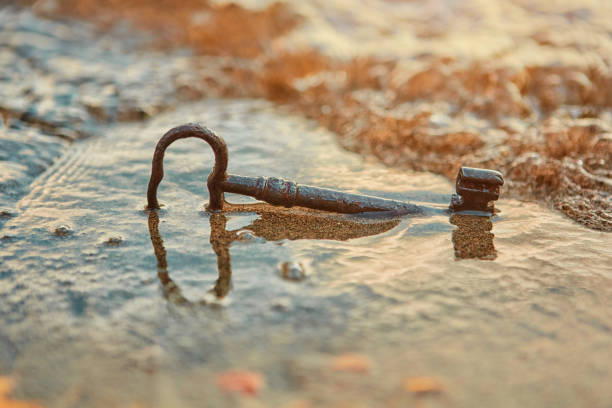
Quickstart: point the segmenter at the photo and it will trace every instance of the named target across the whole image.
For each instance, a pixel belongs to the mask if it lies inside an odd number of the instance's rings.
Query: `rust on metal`
[[[214,211],[222,210],[224,202],[224,194],[220,187],[222,182],[227,178],[228,153],[227,146],[224,140],[208,129],[195,124],[187,124],[170,129],[159,141],[155,150],[152,162],[152,170],[147,193],[148,209],[159,209],[159,204],[157,198],[157,192],[158,186],[164,176],[163,167],[163,160],[165,151],[170,144],[179,139],[194,137],[206,141],[211,147],[214,153],[215,159],[214,167],[207,180],[207,184],[210,196],[207,210]]]
[[[417,214],[425,212],[425,208],[409,203],[365,195],[347,193],[334,190],[306,185],[300,185],[292,181],[274,177],[253,177],[230,175],[221,185],[222,191],[250,196],[273,205],[282,206],[289,208],[295,206],[327,211],[349,214],[384,211],[400,214]]]
[[[348,193],[306,185],[301,185],[291,181],[275,177],[252,177],[227,174],[228,153],[225,141],[208,129],[195,124],[188,124],[171,129],[161,138],[156,147],[152,163],[152,170],[147,193],[148,209],[158,209],[157,188],[163,177],[163,160],[165,151],[170,144],[179,139],[194,137],[204,140],[212,147],[215,158],[214,167],[207,180],[210,197],[207,209],[212,212],[223,210],[225,192],[247,195],[276,206],[292,207],[296,206],[339,213],[352,214],[368,212],[384,212],[398,215],[440,212],[440,208],[427,207],[405,202],[365,195]],[[453,211],[474,210],[479,211],[493,211],[489,203],[498,199],[503,178],[499,171],[462,167],[459,172],[456,185],[457,194],[452,196],[450,208]]]
[[[466,167],[461,167],[458,173],[456,181],[456,192],[451,199],[451,209],[455,211],[465,210],[492,211],[489,203],[498,199],[501,191],[501,187],[504,183],[503,177],[501,173],[495,170]]]

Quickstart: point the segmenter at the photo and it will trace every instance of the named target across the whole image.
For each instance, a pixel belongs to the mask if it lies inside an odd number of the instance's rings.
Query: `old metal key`
[[[148,209],[158,209],[157,188],[163,177],[163,159],[166,148],[176,140],[193,137],[206,141],[212,148],[215,158],[214,167],[207,180],[207,184],[210,195],[207,211],[221,211],[225,202],[224,192],[236,193],[250,196],[273,205],[289,207],[298,206],[321,210],[351,214],[369,212],[388,212],[396,215],[421,214],[432,212],[449,211],[443,209],[417,205],[410,203],[371,196],[341,192],[334,190],[299,184],[292,181],[274,177],[252,177],[227,174],[228,152],[226,142],[208,129],[195,124],[187,124],[170,129],[159,141],[156,147],[152,163],[152,170],[147,193]],[[501,173],[492,170],[461,167],[457,178],[456,193],[451,200],[450,211],[472,210],[492,212],[494,208],[488,204],[499,198],[500,190],[503,180]]]

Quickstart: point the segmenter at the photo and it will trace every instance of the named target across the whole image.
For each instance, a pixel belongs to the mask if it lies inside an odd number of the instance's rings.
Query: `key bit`
[[[163,178],[163,160],[165,151],[170,144],[179,139],[194,137],[206,141],[212,148],[215,158],[215,164],[207,180],[207,185],[210,195],[207,210],[214,212],[223,210],[225,192],[247,195],[276,206],[292,207],[297,206],[320,210],[350,214],[370,212],[384,212],[399,215],[444,212],[444,209],[366,195],[347,193],[334,190],[301,184],[275,177],[253,177],[227,174],[228,152],[225,141],[208,129],[195,124],[187,124],[170,129],[159,141],[153,155],[152,170],[147,193],[148,209],[158,209],[157,191],[159,184]],[[493,207],[489,203],[499,198],[500,190],[503,180],[501,173],[492,170],[461,167],[457,178],[456,193],[451,197],[450,211],[460,211],[471,210],[493,212]]]
[[[502,174],[494,170],[466,167],[461,167],[458,173],[456,181],[456,193],[451,198],[450,210],[457,211],[466,210],[487,211],[492,212],[493,210],[489,203],[498,199],[500,194],[501,188],[504,182]]]

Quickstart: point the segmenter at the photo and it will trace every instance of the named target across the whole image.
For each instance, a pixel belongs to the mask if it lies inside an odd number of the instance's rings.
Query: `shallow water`
[[[22,379],[18,394],[39,399],[53,406],[66,406],[66,399],[77,398],[76,406],[91,406],[137,400],[148,406],[196,406],[204,397],[212,406],[249,402],[220,395],[214,384],[214,373],[231,368],[247,368],[264,373],[268,385],[259,398],[263,405],[277,405],[301,397],[317,405],[338,402],[368,406],[390,400],[398,406],[410,398],[399,386],[406,375],[430,375],[445,384],[445,396],[431,400],[432,404],[516,406],[609,404],[612,295],[609,234],[590,231],[538,205],[501,199],[498,206],[502,212],[493,219],[495,253],[476,253],[495,260],[457,259],[453,245],[470,245],[474,234],[459,234],[446,216],[407,218],[381,234],[343,241],[300,239],[271,242],[254,236],[230,244],[231,272],[230,292],[220,300],[209,292],[218,278],[217,258],[210,243],[210,216],[202,210],[207,194],[202,180],[209,173],[211,154],[201,141],[182,141],[172,146],[166,156],[166,177],[160,188],[160,201],[167,204],[160,216],[159,232],[167,252],[168,274],[191,305],[178,301],[159,276],[144,205],[153,145],[163,132],[177,123],[200,120],[225,138],[230,150],[230,173],[278,175],[304,182],[441,205],[447,203],[452,185],[438,176],[389,170],[335,147],[332,135],[309,122],[284,114],[265,102],[214,100],[181,108],[145,123],[112,126],[101,137],[81,142],[39,178],[18,207],[19,215],[5,223],[2,244],[2,371],[18,373]],[[365,354],[373,361],[370,375],[330,372],[329,357],[347,351]],[[308,279],[297,283],[281,279],[279,264],[292,260],[304,264]],[[226,214],[227,231],[251,225],[257,214]],[[71,233],[60,237],[53,233],[59,225],[69,226]],[[282,236],[284,225],[267,225]],[[485,225],[475,235],[488,233]],[[120,244],[107,243],[116,236]]]
[[[15,204],[29,189],[30,183],[54,162],[72,141],[96,134],[101,125],[118,120],[141,120],[176,103],[173,97],[181,79],[189,77],[188,72],[179,76],[178,71],[185,65],[187,58],[179,53],[166,61],[160,61],[159,54],[149,53],[144,55],[135,52],[136,46],[144,43],[147,37],[132,35],[117,42],[119,28],[112,34],[96,34],[89,25],[82,23],[49,21],[37,18],[31,10],[18,10],[5,6],[0,8],[0,128],[2,134],[0,141],[0,192],[0,208],[10,215]]]
[[[2,204],[8,208],[0,234],[0,372],[20,379],[14,396],[39,400],[49,407],[146,406],[262,406],[404,406],[411,403],[429,406],[581,406],[608,407],[612,402],[610,362],[612,341],[612,236],[583,227],[539,204],[502,198],[496,206],[502,211],[492,218],[434,216],[391,219],[323,214],[296,209],[235,212],[211,216],[202,209],[208,197],[204,181],[213,162],[209,147],[197,140],[179,141],[168,149],[159,197],[165,205],[156,218],[143,209],[155,141],[170,127],[198,120],[225,138],[229,146],[231,174],[283,176],[300,182],[443,207],[448,203],[453,186],[447,179],[427,173],[393,169],[338,147],[334,134],[263,100],[212,100],[176,107],[145,122],[121,123],[87,119],[91,137],[73,142],[51,137],[54,130],[9,118],[0,133],[4,148],[2,186],[19,185]],[[232,369],[247,369],[263,373],[266,385],[256,398],[223,394],[216,385],[217,373]],[[405,391],[404,378],[432,376],[443,391],[424,396]],[[351,352],[370,362],[367,370],[338,371],[333,358]],[[154,83],[125,107],[145,110],[150,93],[170,98]],[[301,264],[306,276],[301,282],[283,279],[282,266],[286,261]],[[84,45],[78,42],[55,47],[52,56],[65,55]],[[131,65],[128,52],[117,46],[113,60]],[[9,160],[27,164],[11,179]],[[120,90],[130,87],[117,75],[109,79]],[[130,89],[138,96],[138,86],[146,78],[135,77]],[[131,57],[146,66],[152,54]],[[34,145],[31,134],[53,148]],[[228,201],[246,203],[248,199],[228,195]],[[102,104],[107,110],[117,102],[112,97]],[[103,86],[92,80],[93,94]],[[172,57],[167,66],[181,67]],[[50,97],[60,88],[49,87]]]

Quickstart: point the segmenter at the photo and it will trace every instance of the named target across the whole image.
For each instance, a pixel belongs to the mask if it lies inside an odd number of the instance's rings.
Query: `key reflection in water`
[[[493,225],[490,217],[484,216],[457,214],[452,214],[450,218],[450,223],[459,227],[452,232],[452,240],[454,247],[456,259],[466,259],[477,258],[485,260],[494,260],[497,256],[497,252],[494,245],[494,234],[491,232]]]
[[[232,243],[239,239],[238,232],[246,230],[269,241],[309,239],[345,240],[378,234],[391,229],[400,223],[400,218],[366,218],[353,215],[336,214],[304,209],[273,207],[266,204],[238,205],[227,205],[223,213],[210,213],[209,218],[211,231],[210,242],[217,257],[217,264],[219,276],[211,292],[219,299],[225,298],[231,288],[231,258],[229,250]],[[170,277],[163,240],[159,231],[159,215],[157,211],[150,211],[148,221],[150,236],[157,262],[157,273],[162,286],[165,299],[174,304],[181,305],[207,304],[205,300],[191,301],[184,297],[180,288]],[[226,214],[233,213],[256,213],[260,216],[248,226],[235,230],[226,230],[227,219]]]

